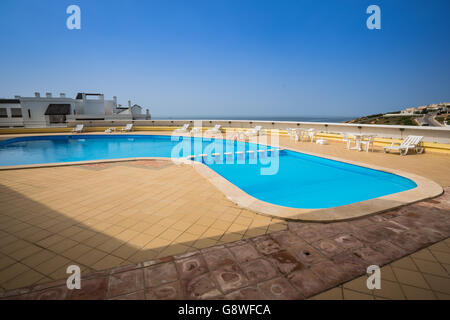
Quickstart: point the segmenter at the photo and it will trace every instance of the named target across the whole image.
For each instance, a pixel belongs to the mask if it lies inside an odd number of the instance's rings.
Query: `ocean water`
[[[249,116],[193,116],[160,116],[152,116],[152,120],[183,120],[187,119],[204,120],[248,120],[271,121],[277,121],[300,122],[318,122],[339,123],[349,121],[358,117],[328,116],[329,117],[323,116],[283,116],[253,116],[255,115]]]

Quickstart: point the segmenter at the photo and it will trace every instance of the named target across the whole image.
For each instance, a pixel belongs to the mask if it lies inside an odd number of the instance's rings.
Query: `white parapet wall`
[[[328,133],[351,133],[370,134],[375,135],[380,138],[397,139],[402,139],[409,135],[418,135],[423,136],[425,142],[430,142],[446,144],[450,144],[450,127],[431,127],[409,126],[381,125],[359,124],[337,123],[309,122],[266,121],[248,120],[199,120],[187,119],[185,120],[121,120],[100,120],[78,121],[68,121],[68,126],[73,127],[77,124],[82,124],[93,127],[118,126],[123,126],[128,123],[133,122],[135,126],[162,126],[166,127],[170,126],[179,127],[188,122],[192,126],[200,124],[205,127],[211,127],[219,123],[224,128],[250,128],[259,125],[264,129],[274,129],[285,130],[288,128],[294,128],[307,129],[312,128],[319,132]]]

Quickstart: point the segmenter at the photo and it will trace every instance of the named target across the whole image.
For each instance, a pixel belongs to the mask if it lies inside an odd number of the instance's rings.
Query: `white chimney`
[[[130,109],[131,105],[131,100],[128,100],[128,106]]]
[[[63,98],[67,97],[66,96],[66,94],[64,93],[60,93],[60,97]]]
[[[46,96],[47,98],[51,98],[52,96],[52,94],[48,92],[47,91]]]
[[[40,98],[40,93],[39,92],[35,92],[35,96],[36,98]]]

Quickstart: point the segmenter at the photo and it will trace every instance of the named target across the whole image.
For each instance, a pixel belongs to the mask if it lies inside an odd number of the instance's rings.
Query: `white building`
[[[46,93],[45,97],[41,97],[37,91],[34,97],[25,97],[17,96],[13,99],[0,99],[0,127],[55,127],[66,126],[66,120],[123,120],[150,119],[150,115],[147,108],[146,114],[142,114],[142,107],[136,105],[132,106],[129,100],[129,107],[123,108],[118,105],[116,96],[111,100],[105,100],[103,94],[97,93],[78,93],[75,98],[68,98],[63,92],[57,97],[53,97],[51,93]]]
[[[20,100],[16,99],[0,99],[0,127],[23,127],[23,118],[22,109],[20,104]]]

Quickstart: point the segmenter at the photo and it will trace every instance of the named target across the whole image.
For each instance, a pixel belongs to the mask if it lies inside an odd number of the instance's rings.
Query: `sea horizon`
[[[352,117],[348,116],[230,116],[191,116],[161,116],[159,115],[155,116],[151,115],[153,120],[183,120],[187,119],[206,120],[242,120],[277,121],[300,122],[322,122],[339,123],[351,120],[357,118],[357,116]]]

